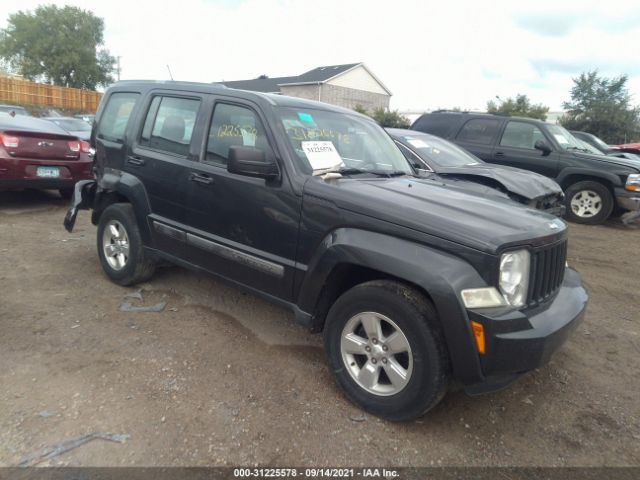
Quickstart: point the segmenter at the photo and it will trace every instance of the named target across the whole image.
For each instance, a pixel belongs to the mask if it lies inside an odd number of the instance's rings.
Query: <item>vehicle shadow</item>
[[[20,210],[29,209],[39,210],[43,207],[48,208],[54,206],[66,206],[70,201],[62,198],[57,191],[51,190],[44,190],[26,189],[24,190],[0,190],[0,209],[5,210]]]

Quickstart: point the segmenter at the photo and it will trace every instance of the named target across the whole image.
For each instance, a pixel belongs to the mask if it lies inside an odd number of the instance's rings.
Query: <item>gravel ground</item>
[[[365,415],[342,396],[327,370],[319,337],[305,332],[289,312],[202,275],[175,268],[162,269],[150,282],[132,289],[111,284],[102,273],[95,249],[95,231],[86,212],[81,212],[75,232],[68,234],[61,225],[66,205],[54,192],[0,192],[0,466],[13,466],[46,447],[91,432],[108,432],[130,435],[124,444],[97,439],[40,464],[45,465],[101,466],[135,465],[140,466],[268,465],[275,466],[419,466],[444,465],[559,466],[640,465],[640,342],[638,277],[640,228],[612,222],[603,226],[570,226],[569,263],[580,271],[592,298],[585,321],[550,363],[500,392],[471,399],[462,392],[449,393],[438,407],[418,421],[396,424]],[[122,312],[122,302],[140,305],[168,304],[161,313]],[[140,291],[142,300],[125,295]]]

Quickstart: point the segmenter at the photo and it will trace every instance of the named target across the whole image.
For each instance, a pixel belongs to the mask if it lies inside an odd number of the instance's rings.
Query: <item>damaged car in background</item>
[[[531,208],[537,209],[561,217],[565,211],[563,190],[555,181],[537,173],[512,167],[489,164],[450,142],[432,135],[410,130],[390,128],[386,129],[409,162],[426,176],[452,187],[456,187],[480,195],[511,200]]]

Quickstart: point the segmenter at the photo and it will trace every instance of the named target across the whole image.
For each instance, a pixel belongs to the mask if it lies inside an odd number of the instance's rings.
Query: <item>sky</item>
[[[584,71],[598,69],[601,74],[610,77],[626,74],[634,103],[640,104],[640,10],[637,0],[592,1],[588,0],[485,1],[369,0],[178,0],[171,1],[121,0],[53,1],[47,3],[77,6],[91,11],[105,20],[105,46],[113,55],[120,56],[122,79],[169,79],[168,64],[175,79],[206,82],[254,78],[264,73],[271,77],[297,75],[318,66],[362,62],[392,91],[391,108],[403,111],[458,107],[483,111],[488,100],[526,94],[532,101],[560,111],[563,102],[569,100],[572,79]],[[8,14],[21,10],[32,10],[43,2],[35,0],[3,0],[0,28],[5,28]]]

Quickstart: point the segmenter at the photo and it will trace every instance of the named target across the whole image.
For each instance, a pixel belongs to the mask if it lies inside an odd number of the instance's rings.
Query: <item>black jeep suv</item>
[[[78,182],[64,225],[71,232],[78,209],[92,209],[92,222],[97,225],[97,251],[107,277],[124,286],[150,279],[158,259],[208,272],[290,308],[301,323],[316,333],[322,331],[330,368],[349,398],[370,412],[396,421],[419,416],[437,404],[454,380],[472,394],[502,387],[523,373],[544,364],[582,318],[588,300],[578,273],[566,267],[567,227],[561,219],[514,203],[473,196],[430,179],[418,177],[390,137],[371,119],[348,110],[306,100],[183,82],[120,82],[106,91],[97,113],[92,133],[97,180]]]
[[[452,141],[487,162],[527,169],[555,179],[565,191],[566,217],[574,222],[595,224],[604,222],[612,213],[616,204],[621,210],[635,211],[640,209],[640,162],[629,159],[589,154],[579,142],[563,127],[533,119],[483,113],[439,111],[424,114],[413,123],[411,129],[435,135]]]

